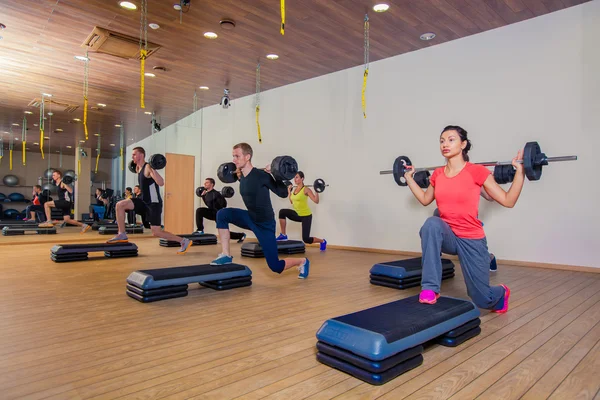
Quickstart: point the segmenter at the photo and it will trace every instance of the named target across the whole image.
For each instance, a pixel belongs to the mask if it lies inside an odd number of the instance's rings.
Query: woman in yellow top
[[[298,171],[294,178],[294,186],[288,186],[289,199],[294,209],[281,209],[279,213],[279,218],[281,230],[280,234],[275,240],[280,241],[287,240],[286,229],[286,218],[296,222],[302,222],[302,241],[307,244],[320,243],[320,250],[325,252],[327,243],[325,239],[310,236],[310,232],[312,221],[312,213],[308,205],[309,197],[315,204],[319,204],[319,194],[314,192],[309,188],[304,185],[304,172]]]

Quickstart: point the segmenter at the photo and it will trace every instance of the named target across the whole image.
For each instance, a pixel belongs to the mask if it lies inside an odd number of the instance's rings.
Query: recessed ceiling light
[[[209,39],[215,39],[219,36],[216,33],[212,32],[206,32],[204,33],[204,37],[205,37]]]
[[[276,60],[280,57],[276,54],[269,54],[265,57],[271,60]]]
[[[120,124],[116,124],[113,126],[117,127],[121,127],[121,125]]]
[[[149,26],[150,28],[155,30],[160,28],[160,25],[155,23],[150,23]]]
[[[89,61],[89,58],[85,56],[74,56],[75,59],[82,61]]]
[[[39,125],[34,123],[33,126],[36,127]]]
[[[421,35],[420,38],[421,40],[428,41],[433,39],[437,36],[433,33],[429,32]]]
[[[74,118],[73,121],[80,122],[81,120],[82,119],[76,118]]]
[[[60,151],[56,151],[56,153],[60,153]]]
[[[59,128],[58,128],[53,131],[56,133],[58,133],[63,132],[63,129]]]
[[[111,143],[110,146],[115,147],[113,146],[117,146],[113,143]]]
[[[102,107],[106,107],[106,104],[102,103],[97,103],[97,106]]]
[[[52,116],[53,116],[53,113],[52,112],[48,112],[47,115]]]
[[[52,94],[44,93],[42,93],[42,95],[48,97],[52,97]]]
[[[199,89],[204,90],[209,90],[209,87],[207,86],[200,86]]]
[[[19,124],[17,123],[12,123],[13,126],[19,126]]]
[[[44,139],[49,140],[50,138],[48,136],[44,136]]]
[[[71,146],[66,146],[66,148],[70,149],[73,147]]]
[[[136,10],[137,8],[137,7],[134,3],[127,1],[120,1],[119,4],[122,8],[124,8],[128,10]]]
[[[33,112],[29,111],[24,111],[25,114],[33,114]]]
[[[173,8],[178,11],[180,11],[182,9],[180,4],[174,4]]]
[[[390,6],[389,5],[384,3],[380,3],[373,6],[373,10],[376,12],[384,12],[388,10]]]
[[[147,111],[145,112],[144,113],[144,114],[149,115],[153,114],[152,113],[152,112]]]
[[[146,72],[144,75],[148,77],[153,77],[157,76],[155,74]]]
[[[39,143],[38,142],[36,142],[32,144],[39,146]]]
[[[85,140],[81,140],[78,142],[82,143],[85,143]]]
[[[30,148],[28,147],[26,147],[26,150],[30,150]]]
[[[99,137],[100,135],[101,134],[98,133],[94,134],[94,136]]]

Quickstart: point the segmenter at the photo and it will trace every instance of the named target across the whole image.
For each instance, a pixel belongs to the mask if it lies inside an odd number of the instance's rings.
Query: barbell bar
[[[298,165],[295,159],[290,156],[277,156],[271,163],[271,173],[276,180],[281,181],[293,179],[298,171]],[[217,171],[218,178],[224,183],[233,183],[237,181],[238,177],[236,173],[236,165],[232,162],[228,162],[220,165]]]
[[[536,181],[540,179],[542,174],[542,167],[552,162],[574,161],[578,159],[576,155],[549,157],[542,153],[538,142],[528,142],[525,146],[523,154],[523,160],[517,160],[518,163],[524,164],[525,174],[530,181]],[[406,156],[398,156],[394,162],[392,170],[387,170],[379,171],[380,175],[393,174],[395,182],[400,186],[408,186],[404,176],[408,166],[412,166],[411,160]],[[494,166],[511,165],[513,161],[489,161],[487,162],[479,162],[473,164],[489,167]],[[415,169],[415,173],[427,171],[431,171],[445,166],[435,166],[433,167],[423,167]]]
[[[314,181],[313,185],[305,185],[303,186],[309,187],[313,187],[317,193],[322,193],[329,184],[326,184],[324,180],[320,178],[319,178]],[[294,188],[298,186],[293,186],[293,182],[287,180],[283,183],[287,186],[291,186]]]

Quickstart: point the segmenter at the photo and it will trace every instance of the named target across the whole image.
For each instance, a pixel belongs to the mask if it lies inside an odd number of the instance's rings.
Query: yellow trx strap
[[[40,146],[41,156],[43,160],[45,158],[44,155],[43,147],[44,143],[44,130],[42,129],[40,129]]]
[[[121,171],[125,170],[124,169],[124,161],[123,152],[123,148],[120,149],[121,166]]]
[[[78,159],[78,175],[82,174],[81,173],[81,159]]]
[[[83,121],[85,136],[86,142],[88,139],[88,135],[87,120],[88,100],[87,96],[85,97],[84,98],[84,110]]]
[[[96,174],[98,171],[98,164],[100,156],[100,155],[99,151],[96,158],[95,171]]]
[[[11,172],[13,168],[12,169],[13,161],[13,152],[12,147],[9,151],[9,165]]]
[[[26,142],[24,141],[22,141],[22,161],[23,165],[26,165]]]
[[[140,91],[141,89],[140,96],[140,106],[143,110],[145,108],[144,99],[144,88],[145,82],[144,84],[145,71],[144,73],[145,67],[145,62],[147,55],[147,50],[142,49],[140,50],[141,62],[141,67],[140,72],[141,84]]]
[[[364,118],[366,118],[366,101],[365,94],[367,82],[368,73],[369,73],[368,69],[365,69],[363,78],[362,95],[362,109]]]
[[[259,119],[260,106],[257,105],[256,108],[256,119],[257,129],[258,139],[259,143],[262,143],[262,139],[260,126]]]
[[[285,0],[280,0],[281,14],[281,22],[280,31],[281,35],[284,35],[285,27]]]

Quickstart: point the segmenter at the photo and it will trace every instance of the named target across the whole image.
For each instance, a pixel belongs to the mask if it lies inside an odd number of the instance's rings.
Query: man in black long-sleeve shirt
[[[239,143],[233,147],[233,162],[237,168],[240,181],[240,193],[248,210],[232,208],[223,208],[217,214],[217,224],[222,246],[222,252],[216,259],[212,261],[210,265],[223,265],[232,263],[229,243],[230,235],[228,225],[231,223],[243,229],[248,229],[254,232],[262,249],[269,267],[273,272],[280,273],[294,266],[298,266],[300,271],[299,278],[304,279],[308,277],[310,263],[308,258],[288,258],[283,260],[279,260],[275,233],[276,225],[275,216],[270,198],[270,190],[282,198],[286,198],[288,194],[287,186],[281,181],[276,181],[270,173],[270,166],[265,167],[265,171],[254,168],[251,162],[253,151],[250,145],[246,143]]]
[[[206,178],[204,184],[205,189],[201,196],[202,199],[207,207],[200,207],[196,209],[196,216],[197,234],[204,234],[204,228],[203,219],[205,218],[214,221],[216,221],[217,212],[221,209],[227,207],[227,201],[220,192],[214,190],[215,182],[214,178]],[[234,232],[230,232],[231,239],[237,240],[242,243],[246,236],[244,233]]]

